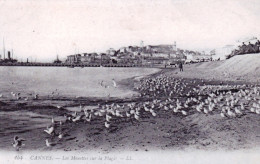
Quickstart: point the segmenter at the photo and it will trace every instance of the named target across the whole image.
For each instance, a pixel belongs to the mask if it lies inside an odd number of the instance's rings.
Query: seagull
[[[21,98],[18,94],[16,98],[18,100],[20,100]]]
[[[52,127],[47,127],[47,129],[43,130],[50,135],[54,134],[54,126],[50,126]]]
[[[117,85],[114,79],[112,79],[113,83],[113,85],[116,89]]]
[[[100,83],[100,84],[103,88],[103,79]]]
[[[71,115],[74,117],[78,116],[77,115],[77,112],[75,111],[76,112]]]
[[[229,109],[227,114],[231,117],[235,117],[236,116],[235,113],[234,113],[230,110]]]
[[[57,144],[49,142],[47,138],[45,141],[46,141],[46,146],[49,147],[55,146]]]
[[[214,109],[214,105],[209,105],[209,111],[213,111]]]
[[[110,123],[106,121],[105,123],[105,127],[108,128],[110,127]]]
[[[11,92],[11,95],[14,97],[17,95],[13,92]]]
[[[67,114],[64,114],[64,116],[66,119],[66,121],[71,121],[72,120],[72,116]]]
[[[37,100],[39,96],[38,94],[35,94],[34,99]]]
[[[170,109],[173,109],[174,107],[171,103],[169,106]]]
[[[58,105],[56,106],[59,110],[60,109],[63,107]]]
[[[254,113],[256,111],[255,108],[251,107],[250,110],[250,111]]]
[[[148,109],[145,105],[144,107],[145,111],[149,111],[149,107]]]
[[[64,135],[64,133],[60,132],[58,136],[59,139],[62,139]]]
[[[222,112],[220,113],[221,117],[223,117],[224,119],[225,115],[223,112]]]
[[[139,120],[139,115],[135,114],[134,115],[135,119],[138,120]]]
[[[241,105],[241,110],[244,110],[245,108],[242,102],[241,104],[240,107]]]
[[[151,112],[154,117],[157,115],[155,112]]]
[[[240,110],[236,107],[235,108],[235,112],[236,114],[240,114],[241,115],[242,114]]]
[[[205,107],[204,109],[204,113],[207,114],[208,112],[208,111]]]
[[[72,119],[73,122],[81,121],[80,120],[82,117],[82,115],[79,115]]]
[[[177,107],[173,109],[173,112],[176,113],[178,112],[178,108]]]
[[[15,136],[14,139],[14,143],[12,143],[13,147],[16,148],[17,151],[19,151],[19,149],[23,146],[24,146],[26,145],[21,142],[26,141],[25,139],[22,139],[17,136]]]
[[[166,110],[170,109],[166,106],[164,106],[164,110],[168,111]]]
[[[51,120],[52,124],[55,124],[54,118],[53,116]]]
[[[132,109],[131,111],[130,109],[130,114],[134,114],[135,112],[136,111]]]
[[[98,116],[99,114],[99,112],[97,111],[93,113],[95,114],[93,115]]]
[[[123,117],[123,115],[119,112],[121,111],[116,110],[115,116],[116,115],[118,117]]]
[[[80,107],[80,111],[83,111],[83,108],[81,104],[80,105],[79,109]]]
[[[110,121],[112,118],[113,117],[107,114],[106,115],[106,121],[109,122],[110,122]]]
[[[126,116],[129,117],[132,115],[127,111],[126,112]]]
[[[87,115],[85,119],[86,119],[86,121],[90,122],[92,117],[91,113],[90,115],[89,113],[87,118]]]
[[[181,111],[183,115],[187,115],[187,112],[183,110]]]

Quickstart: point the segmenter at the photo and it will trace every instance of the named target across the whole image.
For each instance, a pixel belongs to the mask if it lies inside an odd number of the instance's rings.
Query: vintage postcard
[[[186,164],[194,163],[217,164],[255,164],[260,163],[260,13],[260,0],[254,0],[102,0],[22,0],[0,0],[0,164],[64,163],[105,164],[155,163]]]

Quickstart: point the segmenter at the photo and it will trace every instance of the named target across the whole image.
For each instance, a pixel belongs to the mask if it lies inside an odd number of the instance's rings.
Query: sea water
[[[51,95],[53,92],[60,95],[64,96],[95,97],[107,97],[105,96],[118,97],[131,96],[133,93],[133,91],[124,89],[117,84],[122,80],[133,77],[138,77],[143,76],[154,73],[158,71],[158,69],[152,68],[122,68],[100,67],[69,68],[65,67],[0,67],[0,93],[3,97],[8,98],[12,97],[11,92],[17,93],[21,93],[21,97],[25,97],[34,94],[38,94],[41,96]]]

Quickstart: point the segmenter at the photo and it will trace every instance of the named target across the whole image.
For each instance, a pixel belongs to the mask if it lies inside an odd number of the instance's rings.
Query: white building
[[[225,60],[227,56],[231,54],[233,50],[237,48],[237,46],[235,45],[228,45],[224,46],[225,47],[215,49],[215,55],[212,55],[213,60],[219,60],[217,59],[224,60]]]

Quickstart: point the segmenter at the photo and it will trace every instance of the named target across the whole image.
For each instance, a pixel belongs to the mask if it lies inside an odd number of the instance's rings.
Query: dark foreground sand
[[[150,115],[145,115],[138,121],[134,119],[127,119],[123,118],[112,122],[110,129],[104,128],[104,118],[96,117],[91,122],[65,123],[62,126],[63,131],[67,131],[67,136],[61,139],[54,137],[52,138],[43,132],[44,127],[34,128],[29,130],[23,131],[23,126],[17,127],[20,133],[0,133],[0,144],[1,150],[8,150],[15,151],[11,144],[13,141],[13,136],[16,135],[26,139],[25,144],[27,145],[21,150],[40,150],[47,151],[51,150],[74,151],[78,151],[82,152],[91,150],[105,153],[124,150],[131,151],[171,150],[201,149],[204,150],[225,150],[248,149],[260,147],[260,119],[259,115],[248,113],[239,117],[231,118],[223,118],[217,113],[208,114],[192,113],[186,116],[179,114],[173,115],[171,110],[167,111],[161,110],[155,118]],[[40,97],[40,100],[29,100],[26,102],[16,101],[0,102],[0,111],[15,111],[19,110],[26,111],[31,111],[38,113],[56,117],[61,116],[65,113],[69,113],[66,109],[68,107],[83,105],[94,106],[98,104],[110,104],[113,102],[119,103],[126,102],[138,102],[148,98],[143,98],[135,97],[127,99],[122,99],[112,98],[108,100],[93,98],[75,98],[57,97],[50,99],[46,97]],[[196,73],[192,74],[191,70],[187,73],[179,73],[178,71],[169,69],[150,76],[157,76],[162,73],[179,78],[185,75],[187,81],[191,80],[188,75],[191,74],[190,78],[196,78]],[[125,87],[132,87],[139,82],[131,79],[120,82]],[[45,142],[46,138],[56,143],[53,147],[46,147]],[[211,83],[223,80],[216,76],[213,80],[206,80],[205,83]],[[227,81],[226,83],[232,84],[241,83],[246,83],[246,81]],[[57,109],[53,104],[59,104],[65,107],[63,109]],[[15,122],[8,122],[8,124],[15,124]],[[30,126],[28,123],[26,126]],[[197,77],[202,78],[202,76]]]

